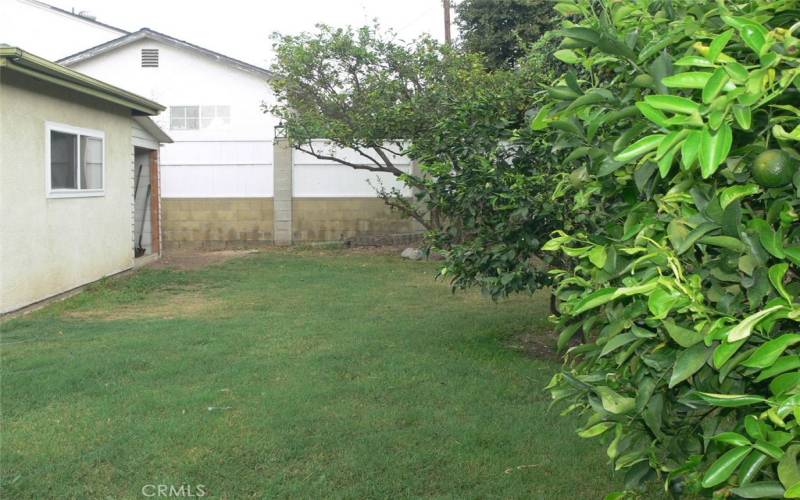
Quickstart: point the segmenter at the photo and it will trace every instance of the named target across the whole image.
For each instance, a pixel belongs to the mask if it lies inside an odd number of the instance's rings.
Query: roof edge
[[[199,52],[218,61],[228,64],[246,72],[259,74],[269,79],[273,78],[272,72],[266,69],[205,48],[170,36],[145,27],[139,30],[65,57],[58,60],[59,64],[70,66],[111,51],[142,39],[147,38],[177,47]]]
[[[0,67],[17,72],[92,96],[127,107],[136,113],[153,116],[167,109],[160,104],[138,95],[93,78],[81,73],[25,51],[17,47],[0,46]]]
[[[105,23],[89,17],[83,16],[41,1],[39,0],[20,0],[24,2],[40,8],[51,10],[59,14],[66,15],[88,23],[94,24],[110,30],[126,34],[129,34],[130,32],[121,28]]]

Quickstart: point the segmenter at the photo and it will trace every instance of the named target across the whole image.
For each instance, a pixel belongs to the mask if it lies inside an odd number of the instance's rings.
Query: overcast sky
[[[377,18],[382,26],[393,28],[403,39],[411,39],[425,32],[443,40],[443,9],[441,0],[228,0],[217,1],[195,0],[43,0],[64,10],[87,11],[101,21],[131,31],[146,27],[257,65],[266,66],[271,59],[271,45],[270,34],[275,31],[283,33],[296,33],[313,30],[316,23],[323,23],[335,26],[361,26]]]

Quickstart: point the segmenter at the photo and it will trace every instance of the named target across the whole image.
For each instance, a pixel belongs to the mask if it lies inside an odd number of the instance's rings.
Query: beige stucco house
[[[148,118],[165,109],[159,104],[13,47],[0,46],[0,314],[10,312],[133,267],[138,256],[154,258],[160,253],[160,211],[158,153],[160,143],[172,141]]]

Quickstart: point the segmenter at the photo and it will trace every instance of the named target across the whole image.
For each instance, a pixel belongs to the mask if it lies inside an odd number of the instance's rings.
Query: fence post
[[[273,237],[275,245],[292,245],[292,204],[293,190],[292,186],[293,168],[293,152],[288,139],[276,137],[273,143],[274,156],[273,160],[274,180],[273,193],[274,215]]]

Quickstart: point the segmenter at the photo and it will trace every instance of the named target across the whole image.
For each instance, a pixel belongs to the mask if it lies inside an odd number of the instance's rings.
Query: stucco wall
[[[109,104],[4,70],[0,76],[0,312],[7,312],[129,268],[133,265],[132,231],[132,164],[131,119],[129,110]],[[45,121],[98,130],[105,132],[105,166],[104,196],[88,198],[48,198],[45,185]]]

